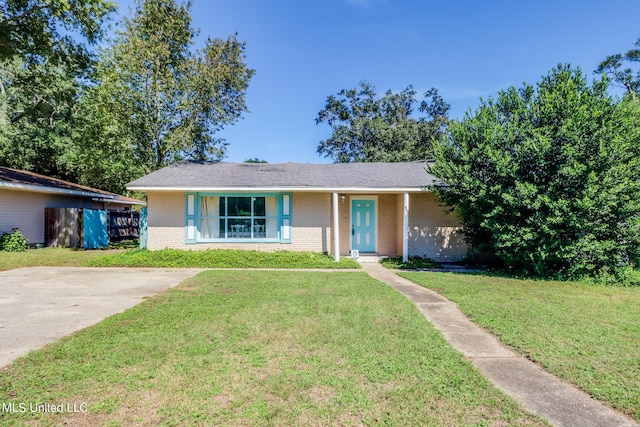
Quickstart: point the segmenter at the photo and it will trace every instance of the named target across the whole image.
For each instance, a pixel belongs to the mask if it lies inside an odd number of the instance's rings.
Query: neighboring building
[[[82,208],[116,210],[129,209],[134,205],[145,205],[145,202],[116,194],[21,170],[0,167],[0,234],[4,232],[11,232],[13,228],[18,228],[31,244],[43,244],[45,240],[45,208]]]
[[[148,248],[153,250],[167,247],[185,249],[238,248],[270,251],[283,250],[328,252],[337,257],[349,255],[351,250],[383,256],[425,256],[441,262],[461,260],[467,254],[458,218],[447,213],[426,186],[433,183],[435,178],[426,172],[424,163],[406,163],[278,164],[182,162],[159,170],[128,184],[127,189],[148,193]]]

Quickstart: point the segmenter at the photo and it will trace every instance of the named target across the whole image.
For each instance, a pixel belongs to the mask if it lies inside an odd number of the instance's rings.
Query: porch
[[[440,205],[432,192],[421,191],[362,193],[332,192],[330,251],[336,260],[341,256],[350,256],[352,250],[358,251],[359,255],[380,257],[401,256],[405,262],[413,255],[429,257],[440,262],[458,261],[466,255],[466,247],[460,229],[460,223],[455,216],[446,212],[444,207]]]
[[[331,227],[332,231],[331,251],[337,261],[340,256],[350,256],[353,249],[363,255],[394,256],[402,255],[408,257],[409,199],[409,193],[363,194],[337,193],[335,191],[332,195]]]

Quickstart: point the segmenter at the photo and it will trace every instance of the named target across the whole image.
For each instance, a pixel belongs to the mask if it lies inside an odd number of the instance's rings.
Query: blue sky
[[[222,38],[237,32],[239,40],[246,42],[246,63],[257,71],[249,86],[246,97],[249,110],[240,121],[218,133],[230,143],[225,161],[239,162],[256,157],[271,162],[327,163],[331,161],[316,154],[317,143],[331,135],[327,124],[315,125],[315,118],[324,105],[326,97],[346,88],[355,88],[363,79],[374,85],[380,93],[401,90],[412,84],[419,94],[434,86],[452,107],[451,118],[462,118],[467,109],[475,109],[481,97],[495,96],[498,90],[528,82],[534,84],[559,62],[581,67],[590,80],[596,76],[591,73],[606,56],[629,50],[640,36],[637,18],[640,14],[640,2],[633,0],[581,0],[494,1],[324,0],[192,0],[193,26],[200,29],[201,37]],[[134,3],[130,0],[118,0],[124,14]]]

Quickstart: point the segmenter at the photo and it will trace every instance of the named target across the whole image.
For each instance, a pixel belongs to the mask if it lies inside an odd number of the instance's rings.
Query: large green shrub
[[[519,89],[512,87],[499,93],[496,99],[484,100],[475,112],[468,112],[462,121],[452,124],[449,138],[435,144],[436,162],[430,171],[448,185],[434,187],[440,199],[455,209],[462,219],[467,240],[473,250],[517,272],[544,277],[580,278],[585,276],[609,280],[624,280],[626,270],[640,258],[640,109],[633,99],[616,100],[607,94],[607,81],[602,80],[589,85],[580,70],[558,65],[536,87],[525,85]]]
[[[4,233],[0,239],[0,249],[9,252],[18,252],[25,251],[27,248],[28,241],[20,231],[15,227],[11,233]]]

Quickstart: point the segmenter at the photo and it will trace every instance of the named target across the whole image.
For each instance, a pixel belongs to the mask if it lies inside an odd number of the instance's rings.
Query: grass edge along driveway
[[[637,382],[640,377],[640,287],[621,287],[568,282],[514,279],[476,275],[424,272],[403,273],[401,276],[437,292],[454,302],[466,316],[495,335],[504,343],[526,357],[538,363],[549,372],[587,392],[592,396],[640,422],[640,389]]]
[[[78,423],[88,425],[320,425],[547,425],[522,410],[518,404],[498,391],[437,332],[412,303],[392,289],[361,272],[208,271],[137,306],[18,360],[0,375],[0,394],[16,405],[25,402],[60,402],[87,403],[88,413],[11,413],[2,416],[20,423],[32,418],[39,424]]]

